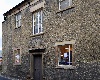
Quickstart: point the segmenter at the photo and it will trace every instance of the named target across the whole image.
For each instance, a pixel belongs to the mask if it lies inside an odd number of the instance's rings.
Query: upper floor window
[[[19,14],[16,14],[16,28],[21,26],[21,13],[17,13]]]
[[[37,34],[43,32],[42,21],[43,23],[42,19],[43,15],[42,17],[42,10],[41,10],[39,11],[38,11],[34,13],[33,14],[33,34]]]
[[[72,0],[59,0],[59,10],[61,10],[66,8],[72,5]]]

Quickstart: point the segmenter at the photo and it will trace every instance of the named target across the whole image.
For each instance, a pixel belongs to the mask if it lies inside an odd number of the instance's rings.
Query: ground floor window
[[[58,42],[54,45],[56,45],[56,52],[57,56],[56,57],[58,65],[58,66],[62,66],[73,65],[74,58],[73,54],[74,56],[73,48],[75,41],[67,41],[63,42]]]
[[[20,65],[21,63],[21,51],[19,47],[18,49],[14,49],[14,64],[16,65]]]
[[[61,45],[57,47],[60,49],[59,60],[59,65],[72,65],[72,44],[68,44],[64,45]]]

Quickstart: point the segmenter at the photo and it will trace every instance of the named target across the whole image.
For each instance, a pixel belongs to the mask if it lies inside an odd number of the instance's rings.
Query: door
[[[34,55],[34,65],[33,63],[34,67],[34,80],[42,80],[42,55]]]

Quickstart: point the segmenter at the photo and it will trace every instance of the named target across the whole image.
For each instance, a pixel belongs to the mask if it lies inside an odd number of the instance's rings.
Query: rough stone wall
[[[22,17],[21,21],[21,25],[22,23],[21,27],[17,28],[15,28],[16,24],[15,19],[15,15],[9,16],[8,16],[6,21],[3,22],[2,26],[3,32],[2,30],[3,34],[3,70],[2,74],[6,76],[20,79],[21,78],[25,80],[27,76],[27,74],[28,76],[30,72],[29,70],[30,64],[30,60],[29,62],[30,58],[28,50],[29,52],[29,46],[28,46],[30,38],[30,36],[32,32],[32,13],[29,12],[29,7],[25,9],[21,12]],[[21,65],[14,65],[14,56],[13,49],[16,48],[20,48],[21,50]]]
[[[3,35],[2,35],[2,44],[3,46],[2,46],[3,52],[2,52],[3,54],[2,55],[3,56],[3,63],[2,63],[2,66],[3,66],[2,71],[5,73],[7,71],[7,46],[9,45],[7,44],[8,38],[6,31],[7,31],[7,28],[6,28],[6,22],[5,23],[4,22],[2,24],[3,27],[2,27],[2,33]],[[4,51],[5,49],[6,51]],[[6,46],[7,45],[7,46]]]
[[[43,55],[43,79],[46,80],[99,80],[100,78],[100,31],[100,1],[98,0],[73,0],[73,5],[71,8],[67,9],[64,11],[58,11],[58,0],[44,0],[46,1],[45,6],[43,9],[43,20],[44,34],[41,36],[37,36],[41,38],[42,38],[43,45],[46,49],[45,53]],[[34,36],[35,37],[30,37],[31,34],[32,36],[32,14],[29,10],[29,7],[21,11],[22,17],[22,24],[20,28],[15,29],[15,15],[8,17],[6,21],[4,22],[3,23],[3,57],[4,55],[3,62],[3,75],[4,73],[7,77],[8,76],[25,80],[27,75],[28,73],[29,75],[29,70],[30,64],[29,66],[30,61],[29,50],[32,46],[32,44],[30,44],[32,40],[32,38],[37,38]],[[64,68],[58,69],[56,68],[55,55],[55,49],[54,45],[56,42],[67,41],[69,40],[76,40],[74,47],[75,58],[75,62],[76,68],[72,70],[70,69],[62,69]],[[21,47],[21,65],[13,65],[13,48],[16,47]]]
[[[47,64],[44,64],[44,74],[45,80],[99,80],[100,78],[100,57],[100,1],[98,0],[92,1],[94,0],[73,0],[73,3],[72,8],[68,9],[67,9],[64,11],[58,11],[57,4],[56,0],[46,0],[47,4],[45,5],[44,12],[44,24],[45,24],[44,28],[45,32],[44,36],[44,40],[46,48],[46,52],[44,56],[44,62]],[[55,51],[54,44],[57,42],[65,41],[69,41],[70,40],[76,40],[74,47],[75,58],[75,62],[76,68],[72,70],[60,69],[56,69],[55,60]]]

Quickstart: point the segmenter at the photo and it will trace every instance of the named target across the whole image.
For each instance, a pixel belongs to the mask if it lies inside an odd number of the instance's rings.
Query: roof
[[[30,1],[29,0],[25,0],[23,1],[11,9],[2,15],[4,15],[5,16],[17,8],[19,8],[19,6],[20,6],[26,2]]]

